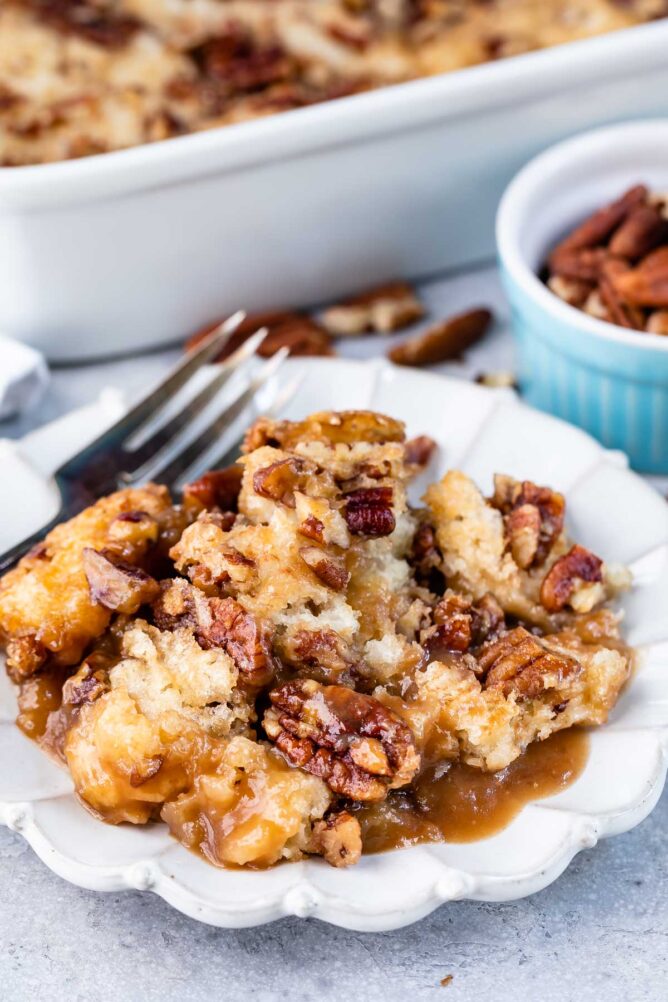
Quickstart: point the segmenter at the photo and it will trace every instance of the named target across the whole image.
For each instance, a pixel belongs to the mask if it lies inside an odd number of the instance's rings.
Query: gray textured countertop
[[[578,856],[558,882],[534,897],[502,905],[461,902],[447,904],[413,927],[384,934],[352,933],[311,920],[288,919],[255,929],[236,931],[215,930],[186,918],[149,893],[102,894],[80,890],[50,873],[18,835],[0,827],[0,1000],[11,1002],[45,999],[49,1002],[154,1002],[255,999],[259,1002],[344,999],[365,1002],[401,1000],[471,1000],[563,1002],[658,1002],[668,996],[668,792],[649,819],[631,833],[604,842]],[[164,353],[137,360],[56,370],[49,393],[38,412],[0,426],[0,435],[15,437],[95,397],[104,386],[121,385],[130,394],[157,379],[174,354]],[[512,352],[505,327],[505,312],[493,272],[474,272],[425,286],[424,295],[437,314],[491,301],[498,308],[501,321],[486,344],[473,350],[465,364],[443,369],[464,376],[512,365]],[[368,339],[346,347],[347,355],[369,355]]]

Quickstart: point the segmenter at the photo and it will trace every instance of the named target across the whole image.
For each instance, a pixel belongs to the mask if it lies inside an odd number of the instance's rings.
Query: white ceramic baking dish
[[[261,120],[71,162],[0,170],[0,329],[44,349],[52,359],[72,359],[124,352],[174,341],[239,306],[250,309],[315,303],[394,276],[421,276],[484,258],[493,250],[493,220],[498,198],[511,176],[528,157],[559,138],[604,122],[668,112],[668,21],[664,21],[496,63],[400,85]]]

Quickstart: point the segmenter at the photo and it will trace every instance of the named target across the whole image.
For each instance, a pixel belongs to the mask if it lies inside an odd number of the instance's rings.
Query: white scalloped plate
[[[151,889],[185,914],[214,925],[232,927],[256,925],[287,915],[312,916],[356,930],[386,930],[412,923],[446,901],[458,898],[500,901],[528,895],[552,882],[580,849],[594,845],[598,838],[630,830],[650,813],[664,786],[668,753],[668,507],[662,498],[627,468],[623,455],[607,452],[584,433],[522,405],[512,395],[437,376],[393,368],[383,363],[317,360],[306,363],[307,376],[287,416],[295,417],[324,408],[375,408],[406,420],[410,435],[428,431],[442,446],[430,479],[452,465],[464,468],[487,490],[496,469],[557,487],[567,494],[571,529],[583,542],[612,560],[628,561],[636,574],[636,588],[625,604],[628,639],[645,650],[641,668],[606,726],[592,733],[590,757],[582,776],[565,792],[526,807],[502,833],[477,843],[421,846],[363,858],[358,866],[340,872],[315,859],[262,872],[216,870],[171,840],[164,827],[110,827],[94,819],[75,801],[69,778],[14,727],[15,695],[9,682],[0,683],[0,821],[21,833],[47,865],[69,881],[95,890]],[[120,401],[108,399],[25,438],[17,449],[2,443],[3,482],[12,484],[11,497],[0,499],[0,534],[17,536],[40,523],[55,503],[47,473],[118,413]],[[0,538],[0,548],[12,540]]]

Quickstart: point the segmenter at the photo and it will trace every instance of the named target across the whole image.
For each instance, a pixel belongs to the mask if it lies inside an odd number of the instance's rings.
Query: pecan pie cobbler
[[[239,122],[390,84],[449,71],[624,28],[668,15],[668,0],[0,0],[0,164],[17,165],[61,160],[132,146],[220,125]]]
[[[0,582],[0,622],[10,677],[20,686],[18,725],[69,768],[79,799],[93,814],[109,823],[164,821],[179,840],[216,864],[261,867],[318,853],[334,866],[347,866],[378,843],[379,825],[405,827],[397,845],[435,836],[428,804],[440,781],[476,784],[521,771],[539,742],[576,725],[603,724],[629,676],[631,655],[620,639],[619,618],[608,602],[631,582],[627,569],[609,564],[567,536],[564,497],[547,487],[497,474],[489,498],[463,473],[452,469],[429,487],[419,509],[407,502],[407,486],[430,462],[436,446],[427,436],[406,442],[403,423],[369,411],[315,414],[300,422],[260,420],[248,431],[239,463],[188,484],[178,505],[163,486],[118,491],[55,529]]]

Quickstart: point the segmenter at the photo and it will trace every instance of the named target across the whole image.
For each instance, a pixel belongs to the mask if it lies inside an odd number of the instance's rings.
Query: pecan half
[[[595,284],[599,279],[603,265],[610,257],[609,251],[602,247],[593,247],[576,250],[567,248],[557,249],[550,255],[549,266],[553,274],[563,278],[585,283]]]
[[[359,861],[362,853],[362,838],[359,822],[348,811],[341,811],[330,815],[314,824],[312,832],[310,851],[322,855],[329,864],[338,868],[350,866]]]
[[[183,489],[184,503],[192,502],[209,510],[217,507],[226,512],[238,512],[238,500],[243,477],[243,469],[239,464],[234,464],[225,468],[206,472],[198,479],[185,485]]]
[[[159,594],[160,589],[157,581],[144,571],[119,559],[109,550],[98,551],[87,546],[83,551],[83,568],[88,584],[92,600],[110,610],[126,614],[134,614],[143,604],[152,602]]]
[[[668,240],[668,221],[662,215],[657,206],[641,204],[631,212],[620,226],[614,233],[609,244],[609,249],[612,254],[633,261],[642,258],[660,244]]]
[[[352,298],[341,304],[330,307],[323,312],[321,319],[324,326],[332,335],[356,335],[366,332],[388,333],[409,325],[423,316],[424,310],[410,285],[404,282],[395,282],[377,288]]]
[[[548,279],[547,284],[551,291],[561,299],[573,306],[578,307],[582,307],[593,289],[592,283],[555,274]]]
[[[390,350],[387,357],[396,364],[410,366],[430,365],[460,357],[467,349],[483,338],[492,321],[492,313],[487,309],[474,309],[450,318],[410,338]]]
[[[620,326],[630,329],[642,329],[644,325],[644,317],[641,310],[623,301],[617,290],[616,280],[630,270],[628,263],[615,259],[611,259],[602,265],[598,289],[602,302],[608,313],[610,321]]]
[[[581,545],[574,545],[569,552],[557,560],[546,575],[541,586],[540,597],[542,605],[550,612],[559,612],[568,604],[572,605],[579,591],[591,591],[589,585],[602,583],[602,560]],[[602,596],[602,589],[597,589],[591,593],[593,600],[590,609]],[[588,611],[588,609],[582,608],[577,611]]]
[[[632,210],[646,201],[648,194],[647,188],[643,185],[636,185],[631,188],[618,199],[596,211],[574,230],[558,245],[550,259],[552,265],[552,256],[556,255],[563,250],[576,250],[593,247],[606,241],[612,232],[623,223]]]
[[[295,456],[291,456],[285,459],[279,460],[267,467],[256,470],[253,476],[253,487],[255,492],[262,497],[281,503],[291,508],[295,507],[294,491],[303,491],[309,478],[318,471],[315,464],[307,460]]]
[[[503,514],[505,533],[512,556],[519,567],[526,569],[543,564],[563,529],[565,513],[565,499],[562,495],[546,487],[541,487],[530,481],[519,482],[505,475],[497,474],[494,479],[495,492],[489,503]]]
[[[668,245],[652,252],[634,268],[614,278],[614,285],[619,297],[631,305],[654,308],[668,308]]]
[[[304,562],[324,584],[336,591],[344,591],[350,579],[350,574],[347,570],[343,560],[315,546],[306,546],[299,549],[299,555]]]
[[[272,706],[265,715],[264,726],[268,735],[291,763],[323,779],[334,792],[355,800],[368,801],[383,800],[389,790],[408,784],[417,772],[421,761],[411,731],[399,717],[373,697],[361,694],[342,686],[322,686],[312,680],[294,680],[271,692],[269,696]]]
[[[353,535],[363,535],[374,538],[389,535],[395,530],[396,522],[392,508],[393,498],[393,490],[391,486],[370,488],[361,488],[353,491],[345,496],[344,516],[349,530]]]
[[[483,649],[478,659],[479,668],[485,675],[484,685],[487,690],[500,690],[506,697],[512,695],[521,700],[537,699],[548,690],[557,688],[580,673],[583,669],[579,662],[570,656],[549,651],[535,637],[522,627],[517,627]]]

